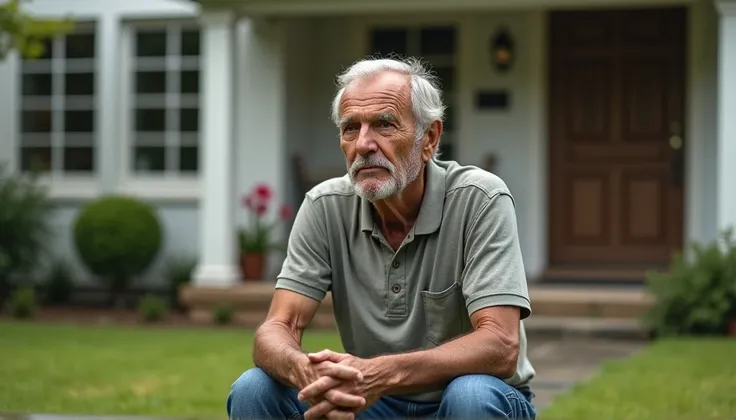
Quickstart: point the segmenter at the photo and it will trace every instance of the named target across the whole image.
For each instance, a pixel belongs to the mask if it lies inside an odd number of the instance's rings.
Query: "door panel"
[[[672,252],[682,247],[682,199],[685,39],[685,8],[624,11],[556,12],[550,14],[549,140],[550,172],[550,265],[635,265],[656,266],[666,264]]]

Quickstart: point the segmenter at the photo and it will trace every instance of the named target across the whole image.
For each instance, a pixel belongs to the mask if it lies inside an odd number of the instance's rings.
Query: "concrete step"
[[[547,316],[534,314],[524,321],[525,329],[529,337],[536,339],[541,337],[548,338],[564,338],[579,337],[612,338],[631,340],[647,340],[652,337],[648,329],[640,320],[629,318],[598,318],[567,316]]]
[[[529,288],[533,314],[541,316],[626,319],[638,319],[652,307],[654,300],[652,296],[646,293],[643,287],[627,286],[616,287],[612,286],[572,285],[555,285],[533,284]]]

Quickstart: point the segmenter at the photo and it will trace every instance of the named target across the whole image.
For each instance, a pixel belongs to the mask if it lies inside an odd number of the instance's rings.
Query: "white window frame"
[[[161,173],[140,173],[133,170],[133,148],[136,143],[134,102],[138,96],[134,90],[134,65],[138,59],[135,55],[135,35],[138,29],[158,29],[177,28],[180,35],[182,30],[188,28],[197,28],[202,35],[202,26],[196,19],[186,18],[173,18],[141,21],[125,21],[121,27],[120,72],[120,80],[118,95],[121,122],[120,126],[119,145],[120,160],[119,187],[120,192],[156,199],[198,199],[200,194],[200,180],[202,172],[203,136],[202,132],[203,120],[199,119],[198,142],[198,168],[196,173],[181,173],[177,171],[165,171]],[[201,70],[201,59],[203,52],[200,48],[199,57],[194,57],[166,56],[165,71],[174,72],[182,68],[182,60],[186,66]],[[182,103],[181,92],[165,94],[164,104],[167,109],[175,109]],[[181,144],[179,131],[169,131],[164,131],[166,147],[177,147]],[[200,82],[200,94],[185,94],[184,103],[195,102],[201,116],[202,96]],[[168,35],[168,45],[176,44],[178,49],[180,37]],[[175,83],[168,78],[167,84]]]
[[[39,182],[48,188],[49,196],[54,199],[87,199],[97,195],[99,188],[99,182],[103,174],[100,162],[102,150],[100,138],[101,131],[98,105],[101,97],[100,74],[100,45],[101,29],[99,20],[75,21],[71,34],[84,33],[93,33],[95,38],[95,54],[93,58],[71,59],[56,57],[50,60],[52,76],[52,92],[50,98],[52,109],[52,130],[49,134],[51,148],[52,170],[38,175]],[[94,93],[87,98],[72,98],[71,102],[84,105],[88,102],[94,113],[93,131],[88,134],[72,134],[71,136],[90,136],[93,150],[93,170],[89,172],[66,172],[58,169],[64,165],[60,155],[54,149],[64,148],[67,143],[65,131],[54,131],[54,127],[59,125],[59,119],[63,119],[66,99],[63,89],[63,83],[68,61],[71,61],[72,67],[91,71],[94,76]],[[26,109],[34,109],[33,104],[42,105],[47,97],[24,96],[22,91],[24,59],[17,53],[8,58],[15,82],[14,102],[16,106],[11,105],[15,140],[11,145],[10,168],[17,173],[25,173],[22,168],[22,153],[23,141],[22,112]],[[66,36],[62,34],[51,41],[55,53],[64,51]],[[38,62],[30,64],[30,67],[43,68],[47,63]],[[24,107],[24,98],[30,98],[31,106]],[[61,84],[56,82],[62,80]]]

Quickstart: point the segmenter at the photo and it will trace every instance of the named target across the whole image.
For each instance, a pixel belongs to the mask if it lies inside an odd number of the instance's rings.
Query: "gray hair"
[[[391,59],[375,59],[371,58],[358,61],[337,77],[338,91],[332,102],[332,118],[334,123],[339,126],[340,122],[339,108],[341,99],[347,86],[356,80],[363,79],[382,72],[391,71],[410,76],[410,95],[415,125],[415,137],[418,141],[429,128],[432,122],[438,120],[443,121],[446,107],[442,100],[442,92],[437,83],[437,79],[417,58],[409,58],[405,60]],[[439,157],[438,148],[434,156]]]

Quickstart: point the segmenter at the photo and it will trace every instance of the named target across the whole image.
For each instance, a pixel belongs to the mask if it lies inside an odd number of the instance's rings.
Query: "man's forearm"
[[[456,377],[468,374],[486,374],[496,376],[503,379],[513,376],[518,358],[518,342],[489,330],[481,328],[471,333],[431,349],[408,353],[380,356],[375,359],[385,370],[384,387],[384,394],[402,394],[427,391],[439,388]]]
[[[268,321],[259,327],[255,333],[253,355],[254,363],[284,385],[297,389],[304,385],[297,375],[301,370],[297,369],[297,365],[309,363],[309,359],[302,350],[298,340],[285,324],[275,321]]]

